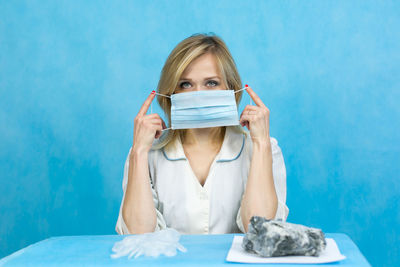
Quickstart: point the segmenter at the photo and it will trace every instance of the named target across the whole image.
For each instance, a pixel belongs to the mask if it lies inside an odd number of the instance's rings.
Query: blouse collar
[[[235,132],[231,127],[227,126],[226,129],[224,139],[220,151],[216,157],[216,162],[227,162],[232,161],[238,158],[243,150],[245,139],[245,135],[241,133]],[[183,148],[179,135],[176,139],[167,146],[162,148],[162,151],[166,159],[172,161],[183,160],[187,160]]]

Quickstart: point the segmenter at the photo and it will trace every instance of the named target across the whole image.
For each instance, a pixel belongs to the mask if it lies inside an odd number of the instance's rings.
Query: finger
[[[262,108],[257,106],[251,105],[246,105],[245,109],[250,110],[259,110]]]
[[[252,122],[254,120],[253,115],[244,115],[242,116],[241,117],[239,121],[240,123],[243,127],[246,126],[250,131],[250,122]]]
[[[256,115],[261,113],[261,110],[257,110],[247,109],[249,110],[245,110],[243,113],[243,114],[252,115]]]
[[[245,122],[244,125],[246,127],[250,130],[250,126],[249,122]]]
[[[157,117],[152,117],[154,118],[147,118],[144,120],[152,122],[156,121],[161,123],[162,121],[162,119]]]
[[[155,132],[156,130],[155,137],[157,140],[162,134],[162,126],[160,125],[155,125],[154,128]]]
[[[253,91],[251,87],[246,87],[245,86],[246,90],[250,96],[257,106],[262,107],[266,107],[262,101],[257,94]]]
[[[155,96],[155,91],[152,91],[152,92],[147,98],[141,107],[138,113],[138,116],[144,116],[147,112],[149,107]]]
[[[158,122],[153,122],[153,126],[154,125],[160,126],[162,130],[166,129],[167,128],[165,123],[162,121],[156,121]]]
[[[153,122],[150,124],[154,127],[161,127],[162,130],[162,123],[158,121],[159,122]]]
[[[163,129],[167,128],[165,123],[163,119],[156,113],[152,113],[154,114],[145,115],[148,116],[150,117],[148,118],[157,119],[160,121],[161,121],[161,123],[163,127]]]
[[[247,121],[250,122],[254,121],[256,117],[256,115],[241,114],[243,115],[241,116],[239,122]]]
[[[243,127],[247,127],[250,131],[250,123],[247,121],[240,121],[240,125]]]
[[[154,119],[150,119],[149,122],[153,123],[151,124],[156,124],[161,126],[163,130],[164,129],[166,129],[167,128],[165,122],[160,118],[152,118]]]
[[[247,105],[243,111],[242,110],[241,116],[244,115],[255,115],[259,113],[260,111],[261,113],[261,108],[257,106],[255,106]]]
[[[241,114],[241,115],[244,114],[248,114],[250,110],[251,111],[255,110],[260,107],[257,106],[247,105],[246,106],[243,110]]]
[[[153,119],[160,118],[160,117],[157,113],[153,113],[151,114],[145,114],[143,117],[143,118],[148,119]]]

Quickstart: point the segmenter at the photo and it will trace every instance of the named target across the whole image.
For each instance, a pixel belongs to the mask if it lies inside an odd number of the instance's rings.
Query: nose
[[[202,90],[201,86],[200,85],[196,83],[193,87],[193,91],[198,91]]]
[[[192,90],[195,91],[207,90],[207,86],[203,85],[200,83],[195,83],[194,85],[193,83]]]

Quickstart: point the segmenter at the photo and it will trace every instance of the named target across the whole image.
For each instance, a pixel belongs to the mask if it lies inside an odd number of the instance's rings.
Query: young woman
[[[289,211],[286,205],[286,173],[283,156],[276,140],[269,135],[269,110],[251,88],[246,85],[246,90],[256,105],[246,105],[236,124],[213,127],[192,127],[185,129],[168,129],[158,114],[146,114],[152,101],[158,95],[157,99],[171,125],[171,96],[206,90],[233,90],[236,106],[240,103],[242,83],[233,59],[226,45],[219,37],[212,35],[196,34],[184,40],[176,46],[169,56],[163,68],[157,90],[152,92],[145,101],[134,121],[134,133],[133,144],[126,159],[123,182],[123,195],[116,230],[120,234],[136,234],[156,231],[170,226],[183,234],[216,234],[246,232],[250,218],[255,215],[273,219],[286,220]],[[197,101],[195,94],[186,94],[191,97],[185,103],[189,106]],[[213,97],[202,99],[205,106]],[[214,93],[209,91],[202,93]]]

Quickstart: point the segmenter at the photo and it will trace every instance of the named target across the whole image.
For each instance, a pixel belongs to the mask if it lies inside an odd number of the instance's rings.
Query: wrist
[[[270,140],[253,140],[253,153],[267,153],[270,155],[272,155],[272,146]]]
[[[131,153],[131,157],[142,157],[147,155],[149,151],[150,150],[144,147],[138,146],[133,145],[132,148]]]
[[[256,146],[260,147],[261,148],[271,148],[272,145],[271,144],[269,136],[268,138],[257,138],[253,137],[252,140],[253,145]]]

